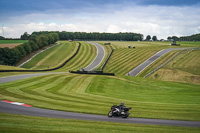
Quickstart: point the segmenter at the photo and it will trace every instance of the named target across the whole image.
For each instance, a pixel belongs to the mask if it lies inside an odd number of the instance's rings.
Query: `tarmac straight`
[[[134,118],[126,118],[114,117],[110,118],[106,116],[108,115],[106,113],[105,116],[101,115],[94,115],[88,114],[76,113],[60,111],[46,109],[42,109],[33,107],[28,107],[10,104],[11,103],[7,103],[0,101],[0,112],[5,113],[17,114],[24,115],[32,116],[45,117],[55,118],[74,119],[81,120],[100,121],[112,122],[123,123],[144,124],[155,125],[161,125],[174,126],[193,127],[200,127],[200,122],[190,121],[186,121],[170,120],[152,119]]]

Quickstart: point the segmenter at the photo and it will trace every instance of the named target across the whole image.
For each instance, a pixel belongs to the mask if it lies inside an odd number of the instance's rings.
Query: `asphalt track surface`
[[[93,62],[91,64],[84,68],[85,71],[91,71],[95,69],[95,67],[97,67],[102,61],[105,55],[105,51],[103,47],[103,46],[100,45],[100,44],[92,42],[89,43],[93,44],[97,49],[97,55]]]
[[[168,48],[170,49],[165,49],[158,52],[154,55],[138,66],[126,74],[127,75],[132,76],[136,76],[147,67],[159,58],[165,54],[171,51],[184,49],[188,49],[186,48]],[[192,48],[187,48],[190,49]]]
[[[152,119],[134,118],[126,118],[114,117],[110,118],[105,115],[106,116],[98,115],[84,114],[80,113],[76,113],[60,111],[46,109],[42,109],[33,107],[26,107],[3,102],[1,100],[0,105],[0,112],[5,113],[17,114],[24,115],[42,117],[56,118],[73,119],[81,120],[100,121],[110,122],[125,123],[140,124],[159,125],[177,126],[192,127],[200,127],[200,122],[188,121],[167,120]]]

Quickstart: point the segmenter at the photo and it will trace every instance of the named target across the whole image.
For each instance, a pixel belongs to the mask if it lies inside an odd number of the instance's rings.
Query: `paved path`
[[[147,60],[135,68],[131,71],[127,73],[127,75],[132,76],[136,76],[147,67],[163,55],[171,51],[175,50],[192,49],[190,48],[168,48],[170,49],[165,49],[158,52]]]
[[[84,68],[85,71],[90,71],[94,70],[94,68],[98,66],[102,61],[105,55],[105,51],[102,45],[98,44],[99,43],[89,42],[92,44],[95,46],[96,46],[97,50],[97,55],[93,62],[91,64]]]
[[[68,112],[52,110],[47,109],[43,109],[32,107],[26,107],[3,102],[1,100],[0,105],[0,112],[16,114],[33,116],[46,117],[55,118],[74,119],[82,120],[99,121],[115,122],[122,123],[130,123],[141,124],[160,125],[176,126],[193,127],[200,127],[200,122],[188,121],[167,120],[153,119],[132,118],[124,118],[116,117],[108,118],[107,116],[97,115],[85,114]]]
[[[0,78],[0,83],[3,83],[17,80],[28,78],[36,76],[44,75],[51,74],[65,73],[67,72],[53,72],[51,73],[37,73],[27,74],[19,75],[4,77]]]

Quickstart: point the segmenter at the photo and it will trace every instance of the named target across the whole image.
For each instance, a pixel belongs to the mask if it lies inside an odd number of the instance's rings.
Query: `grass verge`
[[[124,101],[126,105],[132,107],[131,113],[131,117],[151,118],[166,119],[183,120],[187,120],[200,121],[200,92],[199,85],[188,84],[168,82],[157,81],[153,80],[126,76],[116,77],[89,75],[65,74],[54,74],[52,75],[45,75],[37,77],[26,79],[0,84],[0,98],[3,99],[25,103],[30,104],[36,107],[67,111],[96,114],[106,115],[110,109],[113,104],[118,104],[122,101]]]
[[[153,125],[131,124],[117,123],[94,121],[73,120],[71,119],[62,119],[50,118],[38,117],[19,115],[0,113],[0,131],[5,133],[7,132],[12,133],[23,133],[30,132],[28,133],[37,132],[41,132],[45,133],[58,132],[80,133],[100,133],[105,132],[114,133],[118,132],[122,133],[143,132],[153,133],[158,132],[166,133],[170,132],[171,133],[175,132],[186,133],[188,132],[193,133],[198,133],[200,130],[200,128],[179,127],[171,126],[159,126]]]

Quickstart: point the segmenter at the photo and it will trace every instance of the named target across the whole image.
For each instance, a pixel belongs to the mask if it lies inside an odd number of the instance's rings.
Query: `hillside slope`
[[[24,68],[36,70],[38,69],[42,69],[53,68],[60,65],[61,64],[75,51],[76,51],[76,47],[79,45],[73,42],[61,42],[61,44],[53,47],[49,49],[48,49],[41,53],[36,56],[28,62],[22,66]]]
[[[122,101],[124,101],[126,105],[132,107],[131,114],[132,117],[149,118],[170,119],[185,120],[193,120],[200,121],[199,117],[200,113],[200,96],[199,98],[200,93],[199,86],[197,85],[158,81],[135,77],[124,76],[120,77],[110,76],[112,77],[107,76],[85,75],[60,73],[58,74],[46,75],[0,84],[0,99],[7,99],[11,101],[15,101],[30,104],[36,107],[76,112],[100,114],[105,115],[110,109],[113,104],[118,104]]]
[[[165,66],[161,69],[156,72],[150,76],[150,78],[162,80],[169,81],[173,81],[184,82],[189,83],[200,84],[200,50],[191,50],[187,51],[184,51]]]

